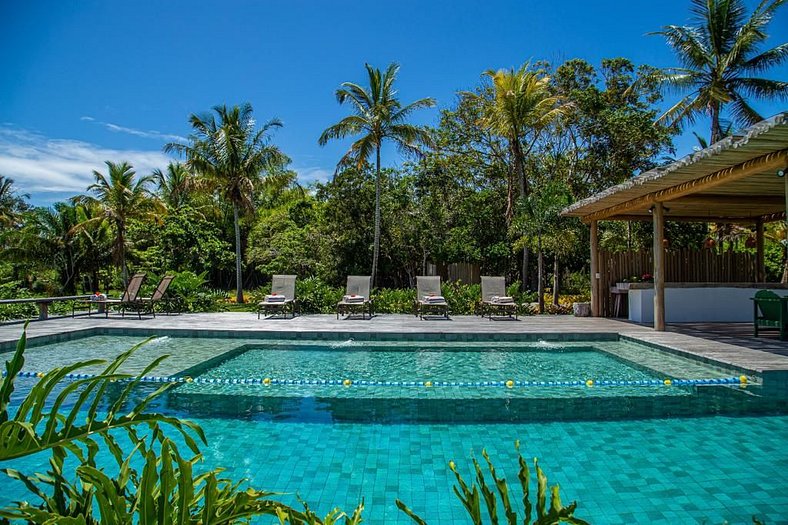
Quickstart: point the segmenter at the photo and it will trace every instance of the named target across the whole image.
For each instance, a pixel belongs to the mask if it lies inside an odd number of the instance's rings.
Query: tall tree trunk
[[[380,198],[381,194],[380,153],[380,144],[376,148],[376,169],[375,192],[375,206],[374,229],[373,254],[372,270],[371,273],[373,287],[377,287],[377,274],[380,242],[381,220],[381,211]]]
[[[510,142],[513,160],[514,170],[518,180],[519,198],[524,199],[528,197],[529,190],[525,174],[524,155],[518,134],[515,129],[515,135]],[[521,278],[521,290],[524,291],[530,288],[528,281],[529,248],[527,246],[523,248]]]
[[[559,286],[560,282],[559,271],[559,258],[555,254],[553,262],[553,272],[552,295],[553,295],[552,300],[554,306],[559,306]]]
[[[118,224],[118,252],[119,250],[122,278],[124,288],[128,286],[128,270],[126,262],[125,243],[125,228],[122,224]]]
[[[235,235],[236,269],[236,302],[240,304],[244,302],[243,293],[242,271],[241,266],[241,240],[239,218],[239,212],[237,204],[233,202],[234,229]]]
[[[540,314],[544,313],[544,274],[543,253],[541,241],[541,234],[537,236],[538,265],[537,276],[538,281],[537,285],[538,297],[538,308]]]
[[[722,139],[723,137],[722,131],[720,123],[720,107],[719,103],[713,103],[711,109],[711,145]]]

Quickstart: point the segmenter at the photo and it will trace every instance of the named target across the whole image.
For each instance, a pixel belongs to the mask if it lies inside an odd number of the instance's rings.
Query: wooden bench
[[[18,299],[6,299],[0,300],[0,305],[9,304],[15,304],[34,303],[37,305],[39,312],[38,320],[44,320],[48,319],[48,315],[49,305],[57,301],[66,301],[87,300],[91,298],[91,295],[75,295],[73,296],[47,297]]]

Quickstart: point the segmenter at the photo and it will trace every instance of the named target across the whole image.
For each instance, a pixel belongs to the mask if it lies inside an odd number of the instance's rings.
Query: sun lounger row
[[[298,305],[295,292],[296,275],[273,275],[272,280],[272,290],[258,305],[258,317],[278,314],[295,316],[298,311]],[[341,314],[347,316],[360,313],[363,319],[374,316],[374,302],[371,296],[371,276],[348,276],[347,280],[346,293],[336,306],[337,320]],[[514,299],[506,295],[505,282],[504,277],[492,277],[482,276],[481,281],[482,295],[479,313],[490,318],[501,315],[516,318],[518,305]],[[449,305],[441,291],[441,279],[437,276],[418,276],[414,314],[421,319],[434,314],[449,319]]]
[[[111,307],[119,308],[124,318],[127,310],[136,311],[140,320],[143,313],[149,313],[155,317],[155,305],[164,298],[173,279],[174,275],[165,275],[159,282],[153,294],[149,297],[140,297],[141,289],[146,277],[146,273],[136,273],[130,278],[125,290],[120,299],[111,299],[101,294],[97,294],[88,299],[77,302],[88,307],[88,315],[92,315],[93,307],[99,312],[103,312],[107,318]],[[76,302],[72,309],[72,316],[75,314]]]

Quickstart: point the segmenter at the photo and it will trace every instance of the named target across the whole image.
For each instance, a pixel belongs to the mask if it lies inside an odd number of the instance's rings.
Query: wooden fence
[[[426,275],[440,275],[443,281],[461,281],[467,284],[480,284],[480,265],[472,263],[456,263],[436,265],[429,263],[426,266]]]
[[[720,253],[707,249],[696,250],[688,249],[668,250],[665,255],[665,282],[756,282],[756,258],[754,254],[729,251]],[[653,257],[651,251],[626,252],[612,252],[600,251],[600,264],[601,316],[612,316],[612,297],[609,291],[616,283],[636,277],[639,281],[644,274],[651,274],[653,270]]]

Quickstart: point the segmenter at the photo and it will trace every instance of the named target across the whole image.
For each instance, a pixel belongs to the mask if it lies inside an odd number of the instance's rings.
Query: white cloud
[[[294,169],[297,174],[299,183],[305,186],[315,183],[327,183],[333,176],[333,172],[319,167],[309,167],[301,168],[295,167]]]
[[[90,116],[83,116],[79,118],[82,121],[93,122],[102,126],[112,132],[129,134],[135,136],[144,138],[160,140],[169,142],[171,141],[184,142],[188,140],[186,138],[178,135],[162,133],[155,130],[140,130],[135,128],[131,128],[108,122],[99,121]]]
[[[139,174],[147,174],[156,168],[164,169],[171,159],[161,151],[129,150],[112,149],[81,141],[65,139],[52,139],[29,131],[6,127],[0,127],[0,173],[15,180],[15,184],[21,193],[41,194],[70,192],[81,193],[94,181],[92,170],[106,171],[105,161],[121,162],[125,161],[130,163]]]

